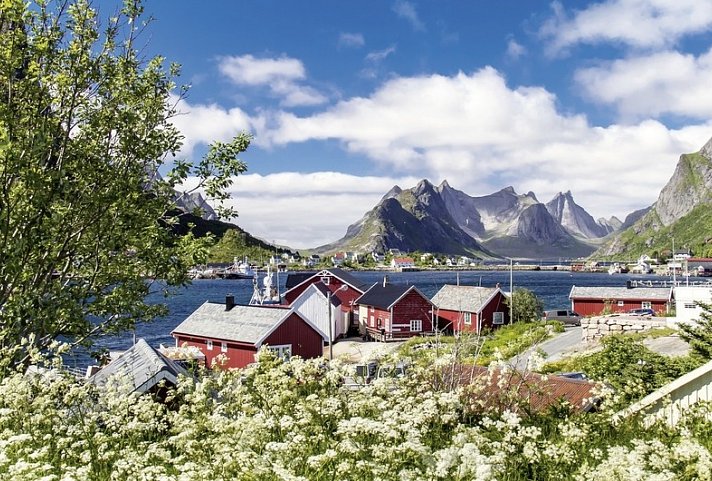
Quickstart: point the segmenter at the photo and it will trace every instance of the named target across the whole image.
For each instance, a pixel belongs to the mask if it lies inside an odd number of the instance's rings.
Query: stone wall
[[[591,342],[596,341],[607,335],[631,332],[639,332],[657,328],[667,327],[667,319],[663,318],[611,315],[581,319],[582,335],[582,341],[587,342]]]

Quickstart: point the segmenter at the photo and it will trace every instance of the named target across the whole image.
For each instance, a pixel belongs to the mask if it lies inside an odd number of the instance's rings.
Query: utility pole
[[[510,319],[509,324],[511,325],[513,322],[513,260],[514,259],[510,258],[510,304],[509,315]]]

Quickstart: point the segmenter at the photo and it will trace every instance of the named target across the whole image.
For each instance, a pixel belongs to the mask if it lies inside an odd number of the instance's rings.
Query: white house
[[[329,314],[331,314],[331,337],[332,341],[347,333],[349,320],[340,307],[341,302],[337,295],[331,295],[329,290],[323,283],[313,283],[295,299],[291,306],[299,314],[306,319],[328,340],[329,336]],[[329,302],[331,302],[331,308],[329,308]]]
[[[646,414],[646,423],[651,424],[658,419],[665,419],[668,424],[673,425],[677,423],[685,412],[695,404],[699,402],[712,402],[712,360],[702,366],[688,373],[655,391],[618,414],[620,416],[627,416],[641,411]]]
[[[695,303],[700,302],[707,304],[712,304],[712,286],[676,286],[674,292],[676,307],[676,317],[674,321],[676,323],[684,322],[688,323],[699,319],[702,309]]]

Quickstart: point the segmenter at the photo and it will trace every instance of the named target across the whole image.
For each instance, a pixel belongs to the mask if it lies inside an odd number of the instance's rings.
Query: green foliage
[[[254,262],[266,262],[269,258],[277,253],[290,252],[288,250],[275,248],[251,236],[245,232],[237,229],[228,229],[216,244],[209,250],[208,262],[224,263],[233,262],[235,257],[241,259],[246,258]]]
[[[512,322],[520,322],[539,321],[543,316],[543,304],[533,292],[524,288],[518,288],[513,291],[512,298],[507,300],[512,303]]]
[[[680,337],[689,343],[694,352],[706,359],[712,359],[712,305],[698,302],[697,304],[704,310],[701,313],[700,319],[697,319],[695,324],[682,323],[679,325],[680,331]]]
[[[595,353],[549,364],[544,367],[543,372],[582,371],[591,379],[603,382],[613,387],[624,405],[640,398],[678,377],[699,366],[701,360],[696,357],[668,357],[655,353],[643,345],[641,340],[627,335],[614,335],[602,339],[603,350]]]
[[[225,144],[214,144],[206,157],[195,167],[180,159],[164,181],[158,174],[159,168],[173,160],[181,145],[181,135],[171,123],[175,101],[171,101],[176,67],[165,67],[162,57],[146,59],[135,47],[145,23],[140,2],[130,2],[112,18],[101,21],[86,1],[28,4],[18,0],[6,0],[0,16],[0,234],[0,348],[20,345],[20,340],[32,336],[34,347],[44,347],[60,336],[82,343],[95,335],[125,329],[164,312],[163,306],[145,304],[144,297],[155,286],[145,279],[164,279],[169,286],[185,283],[187,267],[205,258],[209,239],[181,238],[172,229],[179,222],[173,187],[194,176],[196,188],[205,188],[212,197],[222,198],[231,178],[245,170],[236,155],[247,147],[250,137],[244,134]],[[27,362],[27,348],[16,351],[9,363]]]

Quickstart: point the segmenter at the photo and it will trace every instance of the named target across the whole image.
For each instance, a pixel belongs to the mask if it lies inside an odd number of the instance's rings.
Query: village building
[[[506,296],[499,287],[488,287],[445,285],[432,297],[431,301],[435,308],[435,315],[438,320],[439,329],[455,333],[468,332],[479,333],[484,329],[497,327],[509,322],[509,311]]]
[[[197,347],[205,355],[206,365],[210,367],[241,368],[255,362],[258,350],[264,345],[279,357],[287,359],[294,355],[304,358],[315,358],[323,356],[323,346],[325,339],[317,327],[292,309],[287,307],[270,307],[235,305],[232,299],[229,295],[224,303],[206,302],[175,328],[171,334],[176,340],[176,346],[186,345]]]
[[[390,284],[384,279],[384,283],[376,283],[354,302],[358,305],[360,325],[360,332],[380,341],[397,340],[434,332],[433,311],[432,303],[415,286],[400,284]]]
[[[708,277],[712,276],[712,258],[706,258],[692,257],[686,260],[686,267],[685,272],[692,276],[703,277]]]
[[[661,315],[667,314],[672,309],[673,291],[671,287],[634,287],[630,284],[625,287],[591,287],[573,286],[569,296],[572,305],[571,309],[584,317],[595,316],[613,313],[626,313],[635,309],[652,309],[656,314]]]
[[[397,271],[401,271],[405,269],[411,269],[415,267],[415,262],[413,258],[409,257],[394,257],[391,261],[391,268]]]
[[[321,283],[313,283],[291,304],[292,309],[306,319],[307,319],[317,328],[324,338],[333,341],[347,334],[349,328],[350,316],[341,309],[341,301],[338,296],[331,292],[327,286]]]
[[[283,296],[283,302],[290,306],[310,285],[318,283],[325,285],[340,301],[339,310],[348,318],[349,326],[355,330],[358,328],[358,309],[354,302],[356,298],[362,295],[371,284],[365,283],[345,270],[337,268],[333,268],[309,273],[292,273],[288,275],[285,288],[287,289]]]
[[[708,304],[712,304],[712,284],[705,286],[677,286],[674,291],[675,303],[675,323],[691,323],[700,319],[703,309],[698,303]]]
[[[166,389],[177,385],[179,376],[190,376],[187,370],[179,363],[170,359],[159,351],[150,346],[144,339],[139,339],[136,344],[124,352],[115,359],[89,377],[89,381],[98,386],[104,386],[112,379],[128,393],[150,393],[161,399],[165,399]]]

